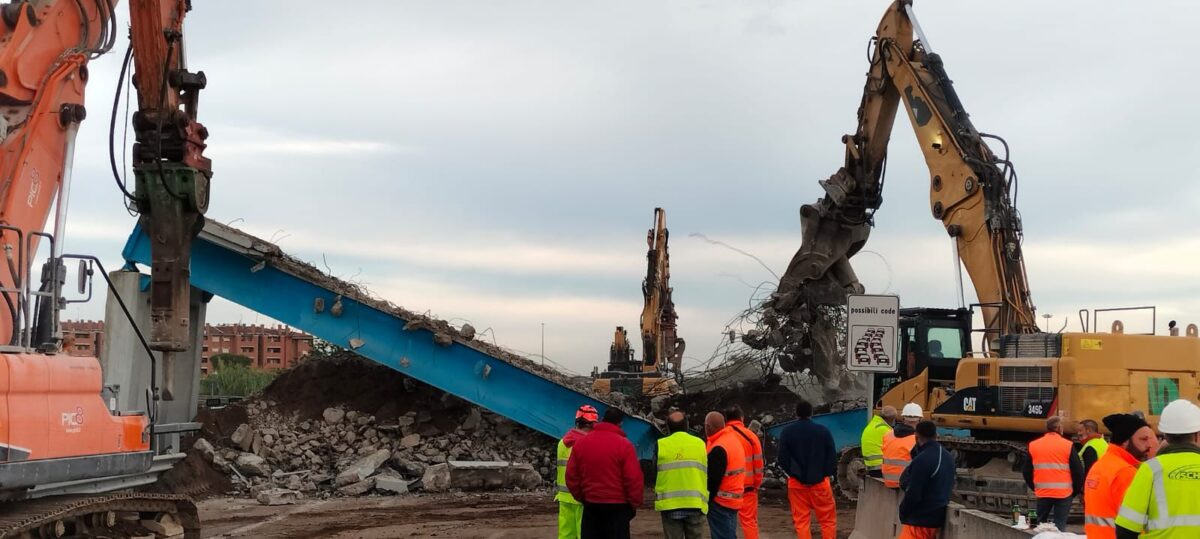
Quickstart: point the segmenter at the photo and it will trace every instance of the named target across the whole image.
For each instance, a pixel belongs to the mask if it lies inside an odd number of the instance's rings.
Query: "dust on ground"
[[[272,507],[262,506],[251,500],[231,498],[213,498],[199,503],[204,539],[245,538],[279,539],[288,538],[373,539],[415,537],[433,537],[455,539],[485,539],[554,537],[557,525],[557,505],[549,492],[520,493],[455,494],[394,497],[337,498],[324,500],[307,500],[298,505]],[[762,539],[789,539],[795,536],[786,499],[779,493],[765,493],[758,514]],[[663,537],[659,514],[645,506],[638,510],[632,529],[633,537]],[[838,500],[838,539],[848,539],[854,521],[854,508],[852,503]],[[814,521],[813,529],[814,537],[820,537]]]

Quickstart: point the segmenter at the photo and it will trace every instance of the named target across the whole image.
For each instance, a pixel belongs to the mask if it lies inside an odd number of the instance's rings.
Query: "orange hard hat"
[[[579,407],[575,415],[576,420],[582,419],[594,423],[598,421],[599,417],[596,408],[586,404]]]

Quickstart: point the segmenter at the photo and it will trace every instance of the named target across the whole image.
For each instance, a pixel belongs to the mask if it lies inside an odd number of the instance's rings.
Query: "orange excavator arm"
[[[857,133],[842,137],[847,151],[844,166],[820,184],[826,193],[818,202],[802,207],[802,246],[791,261],[769,306],[767,319],[777,333],[774,344],[783,346],[790,356],[780,363],[790,371],[815,366],[820,373],[839,360],[834,339],[811,332],[827,306],[844,304],[845,294],[864,291],[849,261],[866,244],[875,212],[881,206],[888,144],[898,105],[903,102],[930,173],[930,201],[933,218],[940,220],[951,237],[976,290],[988,336],[993,342],[1003,334],[1038,331],[1022,255],[1022,224],[1014,202],[1015,172],[1007,156],[1000,158],[987,145],[984,138],[1002,139],[979,132],[971,123],[937,54],[930,51],[926,39],[913,40],[913,31],[922,32],[912,15],[911,0],[897,0],[883,16],[872,42],[871,64],[858,113]]]
[[[43,291],[61,280],[61,236],[65,228],[74,140],[80,123],[86,116],[84,96],[88,76],[87,61],[110,50],[117,39],[115,0],[25,0],[0,7],[0,210],[0,242],[8,257],[7,271],[0,271],[0,343],[47,348],[57,347],[57,322],[53,331],[46,331],[45,308],[31,316],[25,289],[31,289],[29,265],[39,241],[53,237],[44,232],[53,202],[57,199],[52,261],[43,272]],[[113,159],[113,171],[120,186],[140,214],[141,225],[154,240],[151,291],[151,346],[166,353],[188,349],[188,266],[191,240],[203,225],[203,214],[207,208],[211,163],[203,155],[207,131],[196,121],[197,95],[206,83],[203,73],[187,72],[182,42],[184,17],[191,4],[186,0],[130,0],[130,48],[122,68],[122,78],[132,60],[138,104],[133,123],[136,141],[133,151],[135,186],[132,193],[124,186]],[[164,362],[164,397],[171,399],[172,362],[167,353]]]

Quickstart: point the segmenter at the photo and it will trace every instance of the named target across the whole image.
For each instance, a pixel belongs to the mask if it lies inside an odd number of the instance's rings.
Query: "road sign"
[[[848,304],[846,360],[848,370],[855,372],[872,372],[895,373],[898,368],[898,322],[899,300],[898,296],[873,295],[848,295]]]

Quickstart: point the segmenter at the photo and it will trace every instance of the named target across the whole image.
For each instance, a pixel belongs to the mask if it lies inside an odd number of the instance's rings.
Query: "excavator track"
[[[1035,502],[1035,498],[1027,488],[1017,466],[1027,457],[1027,449],[1024,443],[1001,440],[987,440],[965,437],[940,437],[939,442],[956,457],[958,471],[955,489],[955,501],[969,508],[1003,514],[1010,514],[1014,505],[1027,509]],[[839,458],[837,481],[840,494],[851,501],[856,501],[866,470],[861,457],[861,449],[855,445],[842,451]],[[1073,513],[1079,510],[1077,503]]]
[[[66,496],[32,500],[13,501],[0,503],[0,539],[28,539],[44,537],[87,536],[89,531],[102,531],[115,525],[116,514],[130,512],[160,514],[165,513],[173,515],[184,530],[183,539],[200,539],[200,525],[197,508],[191,498],[182,495],[129,492],[119,492],[93,496]]]

